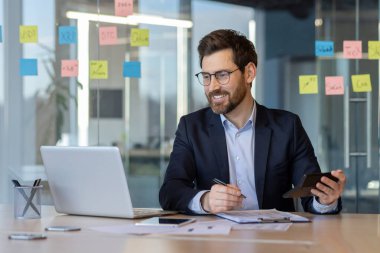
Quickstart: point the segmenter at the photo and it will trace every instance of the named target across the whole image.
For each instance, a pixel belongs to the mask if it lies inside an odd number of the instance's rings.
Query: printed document
[[[239,210],[229,211],[215,214],[220,217],[240,223],[279,223],[302,222],[310,222],[309,219],[292,213],[279,211],[275,209],[266,209],[262,210]]]

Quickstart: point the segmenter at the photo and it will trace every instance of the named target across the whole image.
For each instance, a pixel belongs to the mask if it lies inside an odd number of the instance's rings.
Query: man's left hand
[[[339,180],[336,182],[326,177],[325,176],[321,178],[321,182],[317,183],[316,188],[311,190],[311,193],[319,198],[318,202],[324,205],[329,205],[333,203],[338,200],[338,198],[342,195],[346,181],[346,176],[345,176],[343,171],[341,170],[333,170],[335,171],[331,171],[331,174]]]

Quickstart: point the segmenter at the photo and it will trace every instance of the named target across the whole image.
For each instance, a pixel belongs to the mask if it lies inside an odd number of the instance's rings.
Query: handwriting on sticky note
[[[37,43],[38,41],[38,27],[36,26],[19,26],[19,37],[20,43]]]
[[[37,60],[38,59],[31,58],[33,59],[29,59],[21,58],[19,62],[20,68],[20,76],[34,76],[38,75]]]
[[[107,79],[108,77],[108,62],[106,61],[90,61],[90,79]]]
[[[149,30],[147,29],[142,29],[132,28],[130,38],[131,46],[149,46]]]
[[[380,41],[368,41],[368,58],[371,59],[380,59]]]
[[[344,58],[353,59],[361,59],[362,57],[362,41],[344,41],[343,44],[343,56]]]
[[[59,26],[59,44],[76,44],[77,42],[77,27],[73,26]]]
[[[315,41],[315,55],[318,56],[334,56],[334,42],[332,41]]]
[[[317,94],[318,92],[318,79],[317,75],[303,75],[299,76],[299,90],[300,94]]]
[[[133,13],[133,0],[115,0],[115,15],[118,16],[125,16],[132,15]]]
[[[102,45],[113,45],[117,44],[117,27],[115,26],[111,26],[113,27],[99,27],[99,44]]]
[[[343,95],[344,93],[344,80],[343,76],[326,76],[325,79],[325,91],[326,95]]]
[[[353,91],[356,92],[370,92],[372,91],[372,87],[371,83],[370,76],[369,74],[363,74],[359,75],[353,75],[351,76],[352,82]]]
[[[61,63],[61,76],[64,77],[74,77],[78,76],[78,61],[76,60],[62,60]]]
[[[123,67],[123,77],[140,78],[141,76],[141,63],[139,62],[124,62]]]

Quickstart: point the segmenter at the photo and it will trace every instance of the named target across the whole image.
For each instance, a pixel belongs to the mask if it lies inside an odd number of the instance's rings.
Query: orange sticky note
[[[301,75],[303,76],[299,76],[299,90],[300,94],[317,94],[318,92],[318,76],[316,75]]]
[[[326,95],[343,95],[344,93],[344,80],[343,76],[326,76],[325,79],[325,91]]]
[[[78,61],[76,60],[62,60],[61,63],[61,76],[64,77],[74,77],[78,76]]]
[[[125,16],[132,15],[133,13],[133,0],[115,0],[115,15],[118,16]]]
[[[149,30],[147,29],[142,29],[132,28],[131,31],[130,40],[131,46],[149,46]]]
[[[353,89],[354,92],[370,92],[372,91],[372,87],[371,83],[370,76],[369,74],[362,74],[360,75],[353,75],[351,76]]]
[[[102,45],[113,45],[117,44],[117,27],[115,26],[111,26],[113,27],[99,27],[99,44]]]
[[[368,59],[380,59],[380,41],[368,41]]]
[[[108,62],[106,61],[90,61],[90,79],[107,79],[108,77]]]
[[[344,58],[353,59],[361,59],[362,57],[362,41],[344,41],[343,44],[343,56]]]
[[[19,37],[20,43],[37,43],[38,41],[38,27],[36,26],[19,26]]]

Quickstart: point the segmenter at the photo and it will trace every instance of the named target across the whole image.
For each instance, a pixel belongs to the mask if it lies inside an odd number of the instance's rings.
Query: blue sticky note
[[[123,77],[141,78],[141,62],[133,61],[129,62],[124,62],[123,67]]]
[[[3,41],[2,36],[2,26],[0,26],[0,43]]]
[[[59,43],[60,45],[65,44],[76,44],[77,42],[77,27],[75,26],[59,26]]]
[[[318,56],[334,56],[334,42],[332,41],[315,41],[315,55]]]
[[[20,75],[23,76],[34,76],[38,75],[37,63],[37,59],[22,59],[24,58],[20,59]]]

